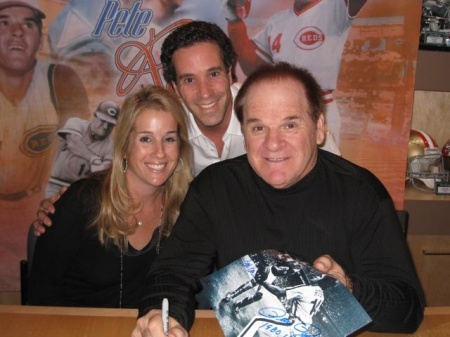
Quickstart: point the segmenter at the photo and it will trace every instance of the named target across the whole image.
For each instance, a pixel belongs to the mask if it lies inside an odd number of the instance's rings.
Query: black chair
[[[404,210],[397,210],[397,214],[399,218],[404,235],[406,238],[408,231],[408,227],[409,215],[408,211]]]
[[[28,283],[28,261],[26,260],[21,260],[20,263],[20,287],[21,301],[21,305],[25,305],[27,303]]]
[[[20,285],[21,301],[21,305],[26,305],[28,298],[28,281],[31,269],[31,266],[33,258],[34,249],[36,242],[37,238],[34,234],[34,230],[32,225],[31,225],[28,232],[27,241],[27,260],[20,260]]]

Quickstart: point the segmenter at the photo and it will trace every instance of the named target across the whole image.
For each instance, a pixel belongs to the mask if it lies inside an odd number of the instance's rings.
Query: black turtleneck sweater
[[[424,298],[391,197],[380,181],[370,172],[338,156],[319,150],[318,160],[312,171],[298,183],[286,189],[275,189],[263,181],[250,167],[246,155],[212,165],[204,170],[192,183],[178,220],[162,254],[156,259],[149,276],[147,294],[140,311],[141,316],[153,308],[160,308],[161,297],[169,297],[172,316],[187,328],[193,323],[195,301],[192,293],[198,290],[198,279],[208,274],[214,263],[220,268],[247,254],[266,249],[277,249],[292,253],[311,263],[320,255],[329,254],[346,272],[353,280],[355,296],[374,321],[367,328],[372,331],[395,332],[410,332],[415,330],[423,319]]]

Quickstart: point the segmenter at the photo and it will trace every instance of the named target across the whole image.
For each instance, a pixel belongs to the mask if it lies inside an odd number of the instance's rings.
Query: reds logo
[[[38,126],[28,131],[23,135],[22,140],[20,146],[20,150],[26,155],[30,157],[38,157],[44,155],[50,148],[55,138],[54,134],[57,126],[46,125],[44,126]]]
[[[325,36],[323,32],[319,29],[315,27],[305,27],[298,32],[295,38],[294,42],[300,49],[309,50],[315,49],[321,46],[325,40]]]

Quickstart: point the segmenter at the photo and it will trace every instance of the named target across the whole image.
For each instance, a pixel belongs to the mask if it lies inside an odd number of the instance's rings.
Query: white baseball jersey
[[[299,318],[303,323],[308,324],[312,324],[312,318],[317,311],[318,311],[324,300],[324,296],[323,291],[320,286],[297,286],[290,288],[286,288],[286,299],[291,305],[290,314],[295,316]]]
[[[256,45],[258,55],[267,62],[274,62],[285,61],[306,68],[315,76],[323,90],[334,90],[338,77],[342,53],[353,18],[348,15],[347,0],[320,0],[314,1],[297,14],[293,8],[277,13],[270,17],[264,29],[253,38]]]
[[[55,178],[70,184],[71,183],[84,177],[90,173],[90,158],[96,156],[104,160],[112,160],[113,140],[110,136],[103,140],[93,140],[91,137],[89,128],[90,122],[79,118],[70,118],[63,127],[57,133],[61,139],[52,169],[51,177]],[[73,153],[66,143],[65,138],[66,134],[70,134],[79,137],[89,150],[91,152],[92,156],[88,158],[81,157]]]
[[[16,105],[12,104],[0,91],[0,199],[15,201],[33,193],[45,182],[49,175],[55,146],[54,135],[59,123],[59,116],[51,100],[50,88],[47,76],[50,63],[37,61],[32,81],[24,98]]]

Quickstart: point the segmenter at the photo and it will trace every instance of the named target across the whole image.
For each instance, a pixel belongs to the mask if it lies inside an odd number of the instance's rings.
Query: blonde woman
[[[142,296],[145,275],[154,259],[164,247],[164,241],[170,233],[191,180],[191,149],[188,141],[185,114],[178,98],[164,89],[154,86],[144,88],[128,96],[123,104],[116,128],[113,161],[110,169],[92,175],[71,185],[55,204],[56,211],[51,217],[54,225],[47,229],[47,234],[38,238],[35,249],[30,278],[29,304],[42,305],[106,307],[136,307]]]

